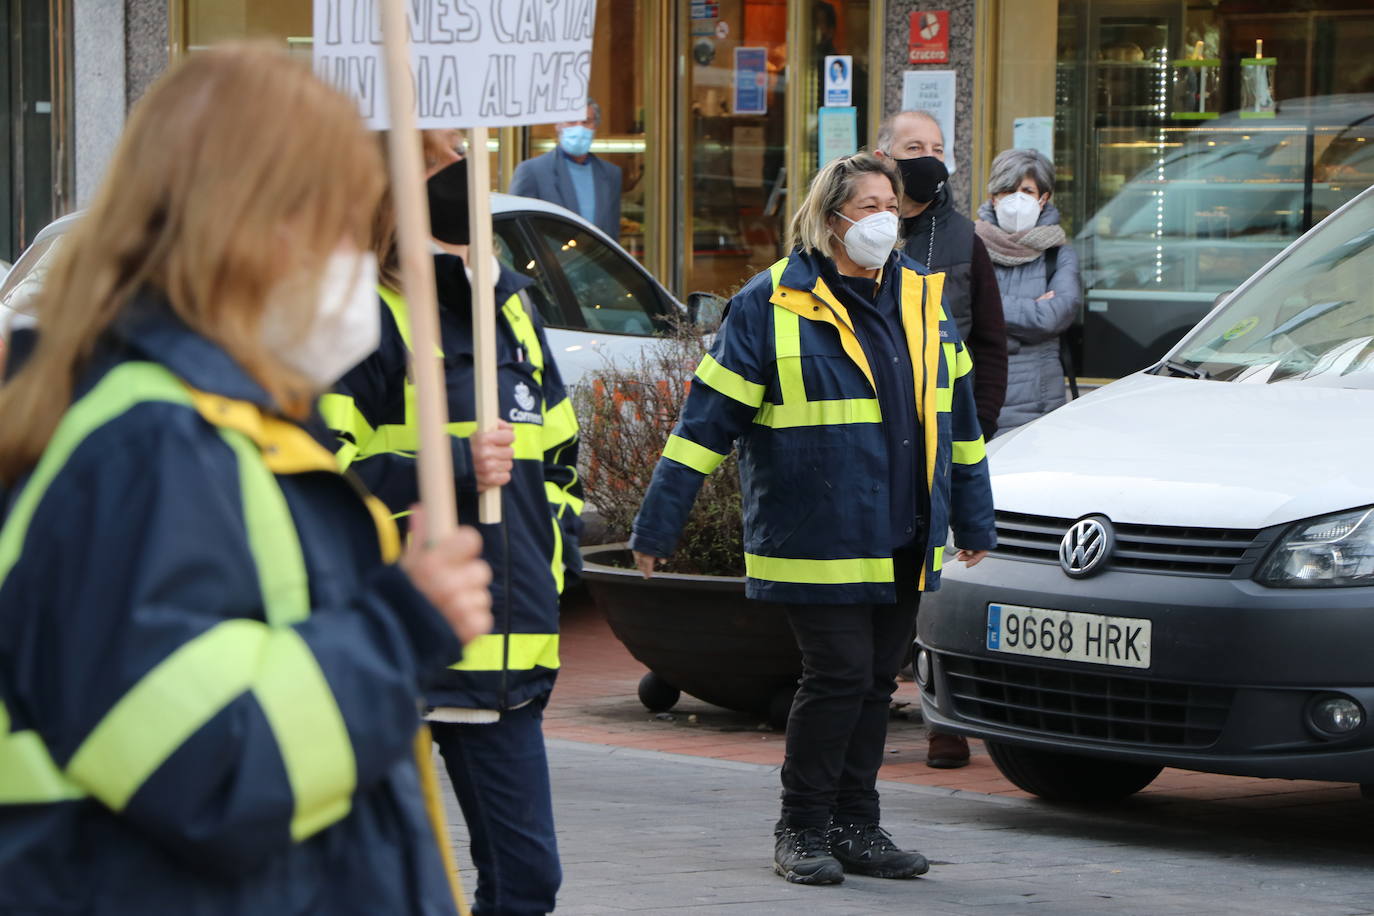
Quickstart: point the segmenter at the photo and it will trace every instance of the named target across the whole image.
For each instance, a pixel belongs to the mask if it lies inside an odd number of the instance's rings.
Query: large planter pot
[[[640,697],[650,709],[666,709],[676,701],[679,690],[712,704],[766,716],[776,726],[784,723],[801,671],[801,657],[781,605],[745,599],[743,578],[660,573],[647,580],[634,568],[630,552],[623,543],[583,548],[584,576],[589,591],[617,637],[650,672],[640,686]]]

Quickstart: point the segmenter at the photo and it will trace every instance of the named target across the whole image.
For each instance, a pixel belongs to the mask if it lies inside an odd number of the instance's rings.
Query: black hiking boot
[[[774,871],[789,882],[810,885],[837,884],[844,880],[843,869],[839,861],[832,855],[827,842],[825,830],[818,828],[804,828],[780,825],[775,832]]]
[[[832,822],[827,834],[831,853],[846,872],[882,878],[904,879],[917,877],[927,872],[930,864],[919,852],[906,852],[896,847],[888,833],[876,824],[841,824]]]

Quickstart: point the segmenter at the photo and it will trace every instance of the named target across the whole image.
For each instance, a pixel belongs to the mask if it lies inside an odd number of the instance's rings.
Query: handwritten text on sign
[[[596,0],[404,0],[412,46],[412,69],[419,127],[505,126],[547,123],[585,116]],[[389,126],[381,55],[382,35],[376,0],[315,0],[313,58],[317,74],[357,99],[368,126],[382,130]]]

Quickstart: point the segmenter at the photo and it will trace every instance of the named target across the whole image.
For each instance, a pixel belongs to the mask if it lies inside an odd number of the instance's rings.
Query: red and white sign
[[[943,64],[949,62],[949,13],[946,9],[923,12],[911,12],[910,17],[909,64]]]

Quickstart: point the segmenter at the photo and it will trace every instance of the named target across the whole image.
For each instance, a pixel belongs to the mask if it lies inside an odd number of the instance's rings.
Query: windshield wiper
[[[1153,374],[1161,374],[1161,371],[1167,371],[1173,375],[1201,380],[1210,378],[1210,374],[1204,369],[1196,368],[1181,362],[1173,360],[1166,360],[1155,367]]]

